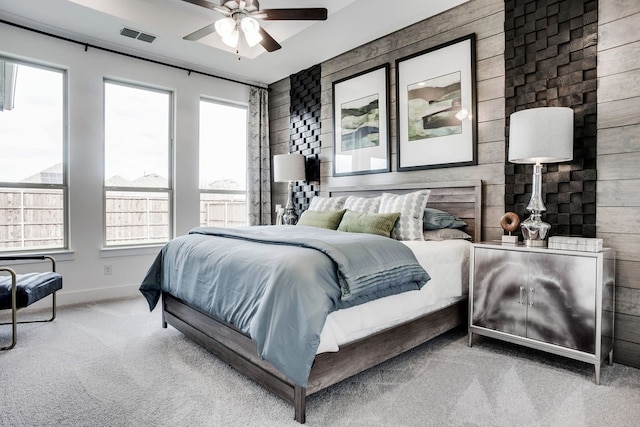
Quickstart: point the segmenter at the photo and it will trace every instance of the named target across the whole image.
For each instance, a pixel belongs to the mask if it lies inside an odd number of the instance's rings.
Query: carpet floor
[[[173,328],[162,329],[159,309],[149,314],[144,298],[139,298],[61,307],[55,322],[19,325],[18,344],[13,350],[0,352],[0,426],[24,426],[295,426],[293,408],[185,337]],[[479,336],[469,348],[464,330],[454,330],[400,356],[309,397],[307,401],[307,426],[636,426],[640,424],[640,370],[618,364],[602,366],[601,385],[594,385],[593,366]],[[0,333],[2,344],[9,339],[10,327],[1,326]]]

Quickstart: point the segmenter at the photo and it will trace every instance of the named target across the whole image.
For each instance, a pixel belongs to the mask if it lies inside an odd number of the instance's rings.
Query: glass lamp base
[[[283,224],[286,225],[296,225],[298,220],[298,216],[293,208],[289,208],[291,209],[285,209],[285,212],[282,218]]]
[[[525,245],[533,247],[546,247],[547,243],[546,239],[551,225],[541,220],[540,215],[542,214],[533,212],[530,217],[521,224],[521,231],[523,235]]]
[[[298,216],[295,208],[293,202],[293,185],[292,181],[289,181],[288,186],[288,199],[287,204],[284,210],[284,213],[282,219],[284,225],[296,225],[298,220]]]

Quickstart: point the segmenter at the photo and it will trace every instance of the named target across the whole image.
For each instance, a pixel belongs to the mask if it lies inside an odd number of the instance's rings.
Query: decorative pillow
[[[370,197],[348,196],[345,202],[344,207],[345,209],[357,212],[372,213],[378,213],[381,200],[381,197]]]
[[[400,218],[396,222],[391,234],[391,237],[398,240],[424,240],[423,233],[423,224],[424,210],[430,194],[430,190],[422,190],[414,192],[400,195],[388,193],[383,193],[381,197],[380,213],[401,212]]]
[[[319,211],[337,211],[343,209],[345,201],[347,198],[347,196],[327,197],[315,196],[311,201],[308,210]]]
[[[346,210],[343,210],[336,211],[316,211],[308,210],[303,212],[296,225],[303,225],[336,230],[338,227]]]
[[[459,229],[453,228],[442,228],[444,229],[432,230],[425,230],[423,234],[425,240],[439,241],[446,240],[459,239],[472,240],[472,236]]]
[[[424,230],[434,230],[448,228],[458,228],[466,226],[466,222],[447,212],[432,208],[425,208],[424,215]]]
[[[400,217],[400,213],[385,213],[387,214],[358,212],[347,210],[344,214],[338,228],[339,231],[374,234],[389,237],[396,221]]]

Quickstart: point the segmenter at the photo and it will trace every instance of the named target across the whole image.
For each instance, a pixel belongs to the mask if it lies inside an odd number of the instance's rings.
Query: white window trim
[[[0,55],[0,60],[14,63],[20,65],[56,72],[62,74],[62,184],[56,184],[26,183],[8,182],[0,182],[0,187],[17,189],[24,188],[51,189],[62,190],[63,194],[63,243],[61,247],[14,248],[7,250],[1,250],[0,255],[10,256],[12,254],[32,255],[57,253],[58,254],[69,253],[74,254],[69,250],[70,222],[69,195],[69,113],[68,70],[65,68],[47,65],[33,61],[19,59],[8,56]]]
[[[108,78],[104,78],[103,83],[103,125],[105,129],[103,136],[103,176],[102,209],[103,220],[102,227],[103,238],[100,253],[100,257],[115,257],[125,253],[134,255],[147,253],[141,249],[148,248],[152,250],[165,244],[156,242],[127,244],[107,244],[106,196],[108,191],[125,192],[139,192],[146,193],[151,192],[168,193],[168,241],[174,237],[175,229],[174,225],[175,221],[174,184],[174,150],[175,94],[172,90],[139,83],[134,83]],[[106,84],[112,84],[167,94],[169,98],[168,137],[168,165],[167,188],[151,187],[114,187],[105,185],[105,174],[106,128],[105,124],[106,120]]]

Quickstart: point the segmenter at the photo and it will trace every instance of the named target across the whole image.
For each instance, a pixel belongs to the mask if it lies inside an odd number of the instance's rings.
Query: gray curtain
[[[17,68],[17,64],[9,62],[0,61],[0,112],[6,110],[12,110],[14,106],[15,91]]]
[[[251,87],[250,91],[248,112],[249,116],[248,130],[249,134],[247,155],[248,209],[249,225],[271,225],[271,183],[268,106],[268,90],[259,88]]]

